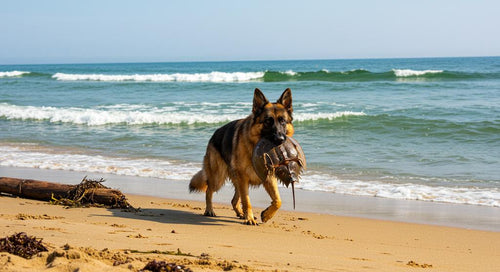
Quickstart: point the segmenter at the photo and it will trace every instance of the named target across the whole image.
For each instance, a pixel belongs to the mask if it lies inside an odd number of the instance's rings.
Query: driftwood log
[[[0,193],[4,193],[21,197],[26,198],[49,201],[58,200],[69,200],[75,202],[86,204],[99,204],[111,207],[126,208],[132,207],[127,202],[125,196],[118,190],[108,188],[96,181],[91,181],[84,179],[79,185],[72,185],[48,182],[29,179],[24,179],[5,177],[0,177]]]

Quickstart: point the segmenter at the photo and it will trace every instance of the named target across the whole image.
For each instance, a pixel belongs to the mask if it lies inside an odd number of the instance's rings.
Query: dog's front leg
[[[278,210],[281,206],[281,200],[278,188],[278,184],[276,178],[272,176],[271,176],[267,178],[267,179],[263,184],[264,187],[267,192],[271,198],[272,200],[271,205],[267,208],[261,213],[261,218],[262,222],[266,222],[273,217]]]
[[[252,207],[250,202],[249,193],[249,180],[247,179],[241,179],[241,181],[238,185],[236,189],[238,190],[240,197],[243,210],[244,223],[248,225],[258,225],[253,214]]]

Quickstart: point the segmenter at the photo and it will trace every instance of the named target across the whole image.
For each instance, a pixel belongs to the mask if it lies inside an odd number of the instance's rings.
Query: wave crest
[[[200,114],[189,112],[172,112],[167,109],[151,108],[146,111],[130,109],[123,109],[110,107],[106,109],[66,107],[68,108],[46,107],[22,106],[1,104],[0,109],[0,117],[11,119],[46,121],[54,123],[60,122],[63,123],[70,123],[82,125],[95,126],[113,124],[142,125],[140,124],[184,124],[207,123],[218,123],[237,119],[239,116],[234,115]]]
[[[49,77],[56,80],[65,81],[92,81],[115,82],[196,82],[227,83],[250,82],[254,81],[263,82],[283,82],[306,81],[349,82],[390,81],[423,81],[427,80],[438,81],[473,79],[497,79],[500,74],[495,72],[491,73],[471,73],[455,71],[431,70],[394,69],[376,72],[363,69],[355,69],[343,71],[331,71],[326,69],[322,69],[317,71],[294,71],[290,69],[285,71],[274,71],[270,70],[251,72],[220,72],[216,71],[204,73],[175,73],[137,74],[78,74],[58,72],[60,73],[50,74],[34,72],[16,71],[0,72],[0,78],[5,77]]]
[[[19,77],[26,74],[30,74],[30,72],[26,71],[8,71],[6,72],[0,72],[0,78],[3,77]]]
[[[422,76],[428,74],[436,74],[445,72],[442,70],[420,70],[402,69],[392,69],[392,70],[397,77],[405,77],[418,76]]]
[[[299,113],[294,116],[294,120],[300,122],[312,121],[323,120],[333,120],[339,118],[350,116],[363,116],[367,115],[363,112],[343,111],[339,111],[341,112],[325,113]]]
[[[264,76],[264,72],[212,72],[210,73],[201,73],[187,74],[183,73],[163,74],[145,74],[123,75],[92,74],[76,74],[56,73],[51,77],[55,79],[65,81],[136,81],[143,82],[141,81],[160,82],[245,82],[259,79]]]
[[[142,125],[146,124],[169,125],[188,124],[186,125],[199,124],[215,124],[227,122],[246,117],[248,114],[244,108],[242,111],[240,103],[233,106],[237,108],[229,108],[223,109],[221,113],[213,108],[225,107],[218,104],[215,106],[205,103],[197,104],[184,104],[161,108],[142,105],[116,105],[103,107],[89,108],[66,107],[62,108],[54,107],[43,107],[11,105],[6,103],[0,103],[0,118],[15,120],[23,120],[46,121],[53,123],[68,123],[92,126],[124,124],[129,125]],[[348,116],[365,116],[364,112],[340,111],[338,112],[314,113],[296,112],[294,116],[296,122],[303,122],[321,120],[331,120]],[[192,107],[197,108],[198,112],[189,110]],[[178,110],[185,107],[189,109]],[[200,108],[203,112],[199,112]]]

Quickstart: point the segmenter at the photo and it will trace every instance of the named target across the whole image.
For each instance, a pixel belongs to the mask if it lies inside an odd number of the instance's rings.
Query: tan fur
[[[250,185],[255,186],[263,185],[272,200],[271,204],[261,215],[263,223],[272,218],[281,205],[281,200],[278,190],[276,178],[270,177],[264,182],[258,177],[253,168],[252,159],[252,153],[258,141],[264,136],[268,137],[282,133],[289,137],[293,135],[291,95],[290,89],[285,90],[277,103],[269,103],[260,90],[255,89],[254,102],[252,113],[248,117],[229,123],[216,131],[210,140],[204,157],[202,170],[195,174],[191,180],[189,187],[191,191],[206,192],[206,207],[204,215],[209,216],[215,216],[212,203],[213,193],[219,190],[224,184],[227,179],[231,180],[235,189],[235,193],[231,202],[236,215],[244,220],[246,224],[257,225],[252,209],[248,193]],[[275,128],[265,123],[266,118],[274,120]],[[229,139],[226,133],[232,133],[233,137]],[[281,124],[279,120],[285,120]]]

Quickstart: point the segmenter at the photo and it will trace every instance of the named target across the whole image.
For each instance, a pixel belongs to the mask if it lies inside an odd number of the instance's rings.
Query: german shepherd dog
[[[291,89],[286,89],[276,103],[270,103],[261,91],[257,88],[254,93],[252,113],[246,118],[232,121],[216,130],[209,141],[203,161],[203,168],[192,177],[189,186],[190,191],[206,192],[206,203],[205,216],[215,216],[212,203],[213,193],[218,191],[224,184],[227,179],[231,180],[235,188],[235,192],[231,202],[236,215],[241,218],[249,225],[257,225],[256,218],[254,217],[249,197],[249,185],[256,186],[263,185],[272,200],[271,205],[261,213],[261,221],[265,222],[272,218],[281,206],[281,200],[278,189],[278,184],[276,178],[272,176],[263,181],[257,176],[252,163],[252,154],[256,145],[261,138],[266,138],[277,145],[283,143],[287,137],[291,137],[294,133],[292,113],[293,111]]]

